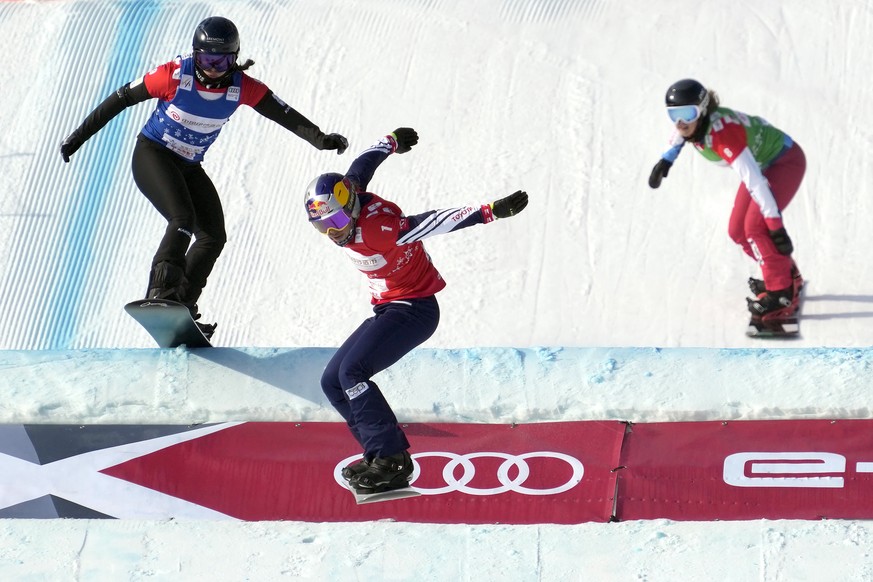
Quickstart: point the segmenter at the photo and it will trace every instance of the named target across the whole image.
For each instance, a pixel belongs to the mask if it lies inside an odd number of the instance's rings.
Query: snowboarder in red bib
[[[668,89],[666,96],[667,113],[676,128],[670,147],[654,167],[649,178],[650,188],[658,188],[685,144],[689,143],[707,160],[731,166],[741,178],[729,223],[729,235],[747,254],[758,262],[762,271],[762,279],[749,278],[749,286],[756,298],[746,300],[753,320],[778,320],[790,317],[796,313],[803,279],[792,257],[793,245],[783,223],[782,212],[792,200],[805,174],[806,162],[802,149],[793,139],[763,119],[720,106],[718,95],[694,79],[685,79],[677,82]]]
[[[406,216],[397,205],[366,190],[378,166],[391,154],[408,152],[418,141],[418,134],[411,128],[399,128],[360,154],[345,174],[333,173],[322,174],[310,183],[305,192],[305,208],[310,224],[343,249],[355,266],[368,277],[374,316],[367,319],[349,336],[328,363],[321,379],[322,389],[330,402],[345,420],[363,450],[363,458],[342,470],[343,476],[357,493],[368,494],[407,487],[413,471],[408,441],[387,401],[372,376],[392,365],[431,336],[437,328],[440,313],[435,294],[446,286],[421,242],[425,238],[514,216],[527,207],[528,195],[520,190],[492,203],[468,205]]]
[[[187,305],[194,318],[198,317],[196,304],[227,238],[222,206],[214,184],[201,166],[204,155],[217,138],[223,126],[241,105],[247,105],[263,116],[286,128],[318,149],[344,152],[348,141],[339,134],[324,134],[315,124],[279,99],[266,85],[244,73],[254,62],[239,63],[240,38],[236,26],[224,17],[209,17],[197,25],[193,39],[193,52],[157,67],[142,77],[124,85],[105,99],[61,145],[60,152],[65,163],[91,137],[126,108],[153,98],[158,99],[157,107],[138,136],[132,159],[133,177],[139,189],[167,221],[167,227],[152,262],[146,298],[174,300]],[[200,324],[208,336],[215,327]]]

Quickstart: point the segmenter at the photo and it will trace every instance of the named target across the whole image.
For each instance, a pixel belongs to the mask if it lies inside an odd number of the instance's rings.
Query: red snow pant
[[[792,258],[779,253],[769,235],[769,231],[757,203],[753,201],[745,184],[741,183],[737,192],[729,223],[729,235],[746,253],[760,264],[766,289],[772,291],[784,289],[792,285],[791,267],[794,263]],[[804,153],[798,144],[794,143],[788,150],[763,172],[768,181],[780,212],[789,205],[801,183],[806,169],[806,161]]]

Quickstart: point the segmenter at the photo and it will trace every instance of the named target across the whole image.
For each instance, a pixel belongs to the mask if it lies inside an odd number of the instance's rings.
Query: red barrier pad
[[[626,439],[619,472],[616,517],[621,520],[665,518],[676,520],[812,519],[829,518],[873,519],[873,420],[789,420],[784,421],[755,421],[635,424]]]
[[[361,456],[344,423],[244,423],[213,431],[166,447],[101,470],[105,474],[242,520],[363,521],[391,518],[399,521],[441,523],[506,523],[510,524],[604,522],[611,518],[616,475],[611,471],[618,461],[625,425],[618,422],[570,422],[518,425],[448,424],[413,424],[404,428],[411,442],[416,469],[412,486],[424,493],[421,497],[357,506],[351,493],[341,485],[340,468]]]

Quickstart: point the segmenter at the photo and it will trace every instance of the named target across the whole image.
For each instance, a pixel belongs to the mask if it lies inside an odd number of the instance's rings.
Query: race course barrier
[[[341,468],[361,455],[343,423],[231,422],[206,425],[0,425],[0,517],[41,518],[62,517],[140,519],[192,518],[199,519],[334,521],[368,521],[380,519],[434,523],[578,523],[644,519],[707,520],[873,518],[873,505],[868,501],[873,490],[873,420],[784,420],[768,421],[637,423],[595,421],[513,424],[426,423],[405,425],[416,466],[412,486],[422,493],[421,497],[357,506],[338,475]]]

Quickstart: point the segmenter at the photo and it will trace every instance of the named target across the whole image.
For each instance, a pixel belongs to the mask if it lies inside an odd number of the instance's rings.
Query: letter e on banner
[[[723,478],[726,484],[737,487],[783,487],[806,488],[844,488],[844,478],[833,473],[844,474],[846,466],[846,458],[840,454],[825,452],[743,452],[729,455],[724,459]]]

